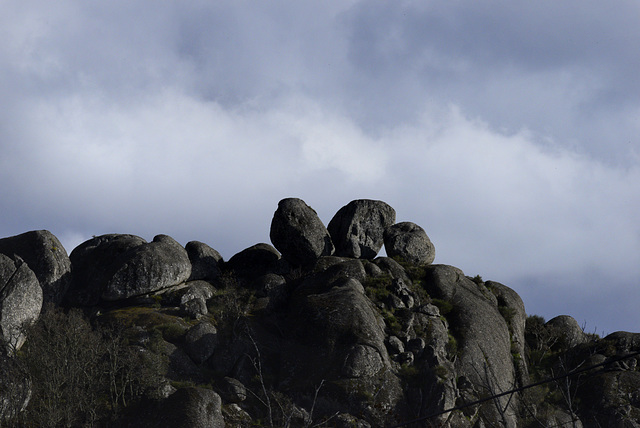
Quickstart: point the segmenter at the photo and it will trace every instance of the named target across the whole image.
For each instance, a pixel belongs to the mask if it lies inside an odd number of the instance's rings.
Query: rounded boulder
[[[299,266],[312,264],[320,257],[333,254],[334,248],[329,232],[319,218],[316,212],[301,199],[293,198],[288,198],[280,201],[272,219],[270,234],[270,238],[275,248],[293,265]]]
[[[426,265],[431,264],[435,258],[435,247],[424,230],[417,224],[410,222],[403,222],[392,225],[384,231],[384,244],[388,256],[393,257],[398,256],[410,263]]]
[[[352,201],[340,209],[334,216],[327,227],[336,249],[334,254],[338,256],[356,258],[373,259],[379,252],[384,242],[384,231],[395,222],[396,213],[394,209],[383,201],[363,199]]]

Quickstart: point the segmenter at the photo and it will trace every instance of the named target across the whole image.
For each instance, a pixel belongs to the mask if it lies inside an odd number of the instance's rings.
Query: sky
[[[436,263],[457,266],[468,275],[501,282],[521,294],[528,314],[573,316],[588,332],[640,331],[640,3],[634,0],[492,1],[341,1],[69,0],[0,0],[0,237],[11,236],[31,230],[48,229],[60,239],[68,253],[83,241],[104,233],[132,233],[150,241],[156,234],[168,234],[183,244],[196,239],[217,249],[226,260],[246,247],[269,240],[270,221],[280,199],[297,196],[314,208],[325,225],[342,206],[355,199],[381,199],[396,209],[397,221],[411,221],[423,227],[436,247]]]

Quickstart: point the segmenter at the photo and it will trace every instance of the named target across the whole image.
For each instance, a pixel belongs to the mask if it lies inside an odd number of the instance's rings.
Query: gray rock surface
[[[483,386],[490,391],[499,392],[509,390],[515,383],[515,371],[512,362],[509,327],[499,311],[497,299],[484,285],[477,284],[466,277],[460,269],[444,265],[427,265],[426,287],[431,296],[449,301],[453,305],[453,309],[447,317],[457,345],[457,354],[455,362],[456,373],[466,376],[472,389],[467,391],[472,396],[476,396]],[[515,427],[517,419],[514,406],[506,396],[499,400],[506,412],[497,412],[493,407],[485,409],[487,419],[508,427]]]
[[[221,409],[222,401],[220,396],[212,390],[194,387],[188,387],[179,389],[162,403],[160,410],[160,414],[157,415],[158,426],[180,428],[224,428],[225,424]]]
[[[0,239],[0,252],[11,258],[15,254],[21,257],[35,274],[42,288],[44,302],[50,302],[57,304],[61,302],[71,283],[71,262],[66,251],[58,239],[50,232],[46,230],[39,230],[24,233],[16,236]]]
[[[372,259],[378,254],[384,242],[384,230],[395,222],[395,210],[385,202],[373,200],[362,199],[353,201],[340,209],[334,216],[327,227],[335,247],[335,254],[339,256]]]
[[[369,300],[363,293],[362,285],[356,279],[346,279],[343,286],[338,286],[325,293],[308,295],[299,302],[299,321],[295,322],[301,330],[297,331],[305,342],[312,343],[317,350],[317,356],[323,363],[323,367],[318,367],[318,372],[349,377],[372,376],[385,367],[389,367],[389,359],[385,344],[384,323]]]
[[[512,289],[500,283],[493,281],[488,281],[484,284],[497,298],[499,311],[507,323],[511,335],[512,349],[521,357],[516,363],[517,374],[521,385],[529,383],[528,369],[524,360],[526,343],[525,336],[525,329],[527,316],[524,303],[518,294]]]
[[[201,364],[209,358],[215,350],[218,343],[217,330],[214,325],[208,322],[200,322],[188,330],[185,336],[185,348],[187,353],[196,364]]]
[[[39,282],[36,276],[26,263],[19,258],[15,261],[0,253],[0,345],[4,346],[7,353],[11,355],[22,346],[26,338],[26,327],[37,320],[43,305],[43,293]]]
[[[221,273],[220,265],[223,261],[222,257],[215,249],[204,243],[197,241],[191,241],[186,244],[185,248],[192,265],[190,281],[199,280],[215,280],[220,277]]]
[[[168,235],[157,235],[152,242],[148,243],[141,238],[133,235],[111,235],[99,236],[88,241],[75,248],[70,257],[74,267],[74,280],[68,296],[69,301],[76,304],[87,305],[95,304],[102,299],[108,301],[116,301],[153,292],[186,282],[191,275],[191,263],[185,249]]]
[[[72,304],[88,306],[97,304],[103,292],[107,287],[114,274],[127,260],[130,256],[130,251],[147,243],[143,238],[134,235],[122,234],[108,234],[95,237],[79,245],[71,252],[70,257],[73,267],[73,282],[65,298]]]
[[[328,231],[313,209],[300,199],[294,198],[288,198],[280,201],[272,219],[270,234],[270,238],[273,244],[291,264],[295,266],[313,264],[319,257],[332,255],[335,249]]]
[[[152,292],[185,282],[189,279],[191,272],[191,264],[186,251],[181,245],[171,238],[165,235],[159,235],[154,238],[153,242],[134,248],[127,259],[115,272],[109,281],[101,296],[104,300],[111,301],[120,300]]]
[[[560,315],[553,318],[546,323],[546,326],[556,335],[559,342],[558,345],[564,348],[569,348],[586,342],[587,340],[586,335],[578,323],[573,317],[566,315]]]
[[[386,252],[389,257],[400,257],[410,263],[423,265],[430,264],[435,260],[435,247],[424,230],[416,224],[411,222],[401,222],[393,225],[387,228],[384,233],[384,244]]]

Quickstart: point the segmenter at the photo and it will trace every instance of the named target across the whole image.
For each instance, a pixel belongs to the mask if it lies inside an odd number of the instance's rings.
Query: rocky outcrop
[[[340,256],[356,258],[373,259],[379,252],[384,242],[384,231],[395,222],[396,211],[385,202],[373,200],[362,199],[353,201],[341,208],[334,216],[327,227],[335,247],[335,255]]]
[[[395,224],[395,211],[382,201],[356,200],[342,207],[325,229],[314,210],[298,198],[281,200],[271,223],[272,244],[257,244],[234,255],[225,263],[219,253],[202,242],[190,241],[185,248],[166,235],[157,235],[151,243],[133,235],[100,235],[80,245],[69,256],[74,278],[65,299],[66,306],[79,306],[92,316],[91,349],[109,350],[99,358],[112,364],[119,340],[132,353],[124,365],[150,363],[136,366],[141,375],[154,370],[152,388],[129,383],[127,391],[137,394],[120,415],[105,416],[96,424],[117,422],[117,426],[250,426],[262,423],[271,426],[397,426],[416,420],[415,425],[458,428],[547,426],[551,425],[632,427],[640,425],[640,333],[616,332],[603,339],[583,332],[574,319],[563,315],[546,322],[539,316],[527,316],[523,301],[514,290],[498,282],[468,277],[457,267],[433,264],[434,247],[421,226],[406,222]],[[0,332],[12,351],[26,339],[21,326],[35,320],[40,312],[45,279],[31,268],[39,259],[14,242],[34,242],[34,253],[46,248],[44,232],[12,240],[11,256],[0,255]],[[24,355],[37,351],[35,340],[0,366],[0,417],[14,425],[20,412],[29,413],[28,394],[43,394],[41,388],[5,379],[28,379],[28,365],[17,364]],[[116,334],[105,334],[108,342],[99,346],[101,333],[113,328]],[[375,257],[384,241],[388,257]],[[503,393],[526,385],[522,393]],[[114,409],[111,401],[101,409]],[[56,269],[38,267],[42,273]]]
[[[165,235],[158,235],[149,243],[139,237],[132,235],[103,235],[85,242],[72,251],[70,258],[74,267],[74,279],[71,291],[68,293],[70,302],[83,305],[93,305],[101,301],[115,301],[146,294],[185,282],[191,276],[191,262],[185,249],[173,239]]]
[[[16,255],[23,259],[35,274],[42,288],[44,302],[50,302],[56,304],[60,303],[71,283],[71,262],[66,251],[58,239],[50,232],[46,230],[39,230],[24,233],[16,236],[0,239],[0,253],[4,254],[11,258]]]
[[[414,223],[408,222],[403,222],[392,225],[384,231],[384,244],[386,252],[389,257],[398,257],[410,263],[422,265],[431,264],[435,258],[435,247],[432,243],[424,230],[419,226]]]
[[[319,257],[332,255],[335,250],[328,231],[318,217],[316,212],[303,201],[296,198],[288,198],[280,201],[272,219],[270,234],[270,238],[273,244],[292,265],[309,265],[315,262]]]
[[[43,305],[43,293],[37,278],[35,274],[22,259],[13,260],[3,254],[0,254],[0,344],[8,354],[12,354],[21,348],[26,338],[27,327],[37,319]]]
[[[509,329],[505,320],[499,312],[497,299],[486,287],[467,278],[462,271],[452,266],[432,265],[427,268],[427,291],[433,296],[451,303],[452,309],[447,316],[453,337],[457,344],[456,373],[463,374],[465,381],[460,383],[462,397],[478,397],[483,391],[494,394],[511,389],[515,382],[515,371],[512,361]],[[508,397],[496,398],[500,407],[507,410],[498,413],[491,408],[482,409],[487,412],[485,417],[502,426],[517,427],[517,419],[514,406],[510,406]]]

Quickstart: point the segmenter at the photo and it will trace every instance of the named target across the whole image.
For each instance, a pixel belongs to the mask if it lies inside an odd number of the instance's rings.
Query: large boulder
[[[282,270],[282,266],[280,253],[271,245],[264,243],[259,243],[243,250],[231,257],[225,265],[226,268],[234,272],[238,279],[245,285],[259,277],[271,273],[277,273]]]
[[[111,234],[93,238],[77,247],[70,256],[75,272],[73,284],[68,297],[73,304],[92,305],[101,300],[116,301],[153,292],[185,282],[189,279],[191,272],[191,263],[185,249],[173,239],[165,235],[157,235],[150,244],[138,236]]]
[[[426,266],[425,287],[431,296],[448,302],[452,308],[446,316],[449,323],[452,338],[456,343],[455,368],[464,402],[474,401],[487,392],[498,393],[511,389],[515,383],[516,377],[511,352],[510,332],[506,321],[499,310],[497,297],[481,283],[477,283],[466,277],[460,269],[444,265]],[[486,420],[508,427],[515,427],[517,419],[514,405],[506,396],[496,399],[499,404],[483,406],[482,412]],[[498,405],[505,411],[496,411]]]
[[[335,255],[347,257],[372,259],[378,254],[384,242],[384,230],[395,223],[395,210],[383,201],[361,199],[353,201],[340,209],[334,216],[327,227],[336,249]]]
[[[302,296],[294,300],[292,311],[295,315],[297,333],[303,342],[313,347],[320,366],[316,367],[316,374],[325,376],[330,379],[343,377],[354,378],[365,376],[373,376],[385,367],[389,367],[389,359],[385,344],[385,325],[372,303],[364,294],[364,290],[360,282],[353,278],[344,278],[335,282],[335,286],[327,292]]]
[[[565,349],[573,347],[583,343],[587,342],[587,336],[576,320],[572,317],[568,315],[560,315],[551,319],[545,324],[551,334],[557,338],[556,346]]]
[[[392,225],[384,231],[384,244],[386,252],[389,257],[400,257],[404,260],[413,264],[419,264],[424,265],[431,264],[435,258],[435,248],[425,231],[421,227],[414,223],[410,222],[403,222]]]
[[[319,257],[333,254],[334,248],[328,231],[313,209],[300,199],[294,198],[288,198],[280,201],[272,219],[270,234],[270,238],[273,244],[292,265],[308,265],[314,263]]]
[[[35,274],[42,288],[44,302],[60,303],[63,297],[71,283],[71,262],[66,251],[56,236],[46,230],[39,230],[24,233],[16,236],[0,239],[0,252],[11,258],[15,254],[24,260]]]
[[[185,387],[178,390],[160,403],[153,415],[149,415],[149,419],[142,421],[143,426],[147,426],[181,428],[223,428],[225,425],[221,407],[222,403],[221,397],[215,392],[209,389],[193,387]]]
[[[11,354],[20,349],[26,338],[25,327],[36,321],[42,308],[43,300],[43,294],[39,281],[34,273],[22,259],[13,260],[3,254],[0,254],[0,345],[4,346],[4,351]]]
[[[218,279],[221,274],[220,264],[224,261],[221,256],[215,249],[204,243],[197,241],[191,241],[186,244],[185,248],[192,265],[191,275],[189,279],[190,281],[199,280],[205,280],[212,281]]]

